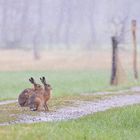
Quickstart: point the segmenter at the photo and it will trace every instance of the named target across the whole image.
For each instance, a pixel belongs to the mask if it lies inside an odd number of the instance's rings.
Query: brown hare
[[[47,104],[47,102],[50,98],[52,89],[51,85],[46,83],[46,81],[45,77],[44,77],[40,78],[40,79],[44,86],[44,105],[45,111],[49,111]]]
[[[22,91],[18,98],[18,102],[21,107],[27,107],[28,106],[29,98],[33,93],[34,95],[34,92],[38,92],[42,89],[43,89],[41,85],[37,84],[33,78],[32,77],[28,80],[34,85],[34,88],[28,88]]]
[[[51,85],[47,84],[45,78],[46,77],[44,77],[40,78],[40,79],[44,86],[44,89],[37,93],[36,91],[32,96],[31,94],[29,101],[29,105],[31,110],[36,111],[36,110],[39,111],[41,111],[44,107],[45,111],[49,111],[47,104],[47,102],[50,98],[52,87],[51,89]]]

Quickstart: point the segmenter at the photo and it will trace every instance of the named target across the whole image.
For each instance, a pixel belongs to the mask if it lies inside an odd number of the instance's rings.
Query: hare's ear
[[[30,77],[29,81],[32,83],[32,81]]]
[[[43,80],[45,84],[47,84],[46,81],[45,77],[43,77]]]
[[[29,80],[32,84],[35,84],[35,82],[32,76]]]
[[[46,80],[44,76],[43,79],[46,84]]]
[[[45,77],[41,77],[43,78],[40,78],[40,79],[43,84],[47,84],[46,83]]]
[[[43,84],[43,78],[40,78],[40,79]]]

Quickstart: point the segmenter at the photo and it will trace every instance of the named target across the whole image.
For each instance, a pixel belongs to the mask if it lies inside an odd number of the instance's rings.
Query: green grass
[[[140,105],[134,105],[136,106],[132,106],[121,108],[112,109],[105,112],[101,112],[76,120],[65,121],[61,122],[45,123],[39,123],[27,125],[16,125],[0,127],[0,139],[9,140],[31,140],[29,139],[39,140],[37,139],[43,140],[47,139],[48,140],[139,140],[140,138]]]
[[[139,140],[140,136],[140,105],[134,105],[136,106],[121,108],[123,109],[114,109],[104,112],[97,113],[94,115],[87,116],[77,120],[72,120],[64,122],[42,123],[26,125],[18,125],[6,126],[0,127],[0,139],[9,140],[13,139],[17,140],[21,139],[22,140],[26,139],[27,140],[31,139],[38,140],[38,139],[43,140],[43,139],[58,140],[92,140],[90,139],[97,140]],[[97,91],[114,90],[122,89],[126,88],[130,86],[137,85],[140,83],[133,80],[129,76],[129,82],[123,85],[115,87],[111,87],[109,84],[110,78],[110,72],[102,70],[70,71],[66,71],[38,71],[34,72],[30,71],[10,72],[0,72],[0,100],[4,100],[8,99],[17,98],[21,91],[24,89],[32,86],[28,81],[29,77],[34,77],[39,83],[39,77],[43,76],[47,77],[48,81],[49,81],[53,88],[53,97],[49,104],[51,109],[55,110],[56,106],[60,105],[69,105],[71,104],[70,100],[74,99],[72,98],[82,99],[79,95],[81,93],[92,93]],[[12,112],[8,111],[8,110],[2,111],[7,113],[1,113],[0,118],[2,123],[3,122],[17,119],[13,116],[9,117]],[[12,109],[16,111],[17,114],[23,113],[18,107],[15,110],[15,105],[14,103]],[[83,100],[88,100],[90,96],[84,96]],[[25,113],[28,113],[26,109]]]
[[[34,76],[38,83],[39,81],[39,77],[44,76],[46,76],[48,80],[52,85],[53,89],[53,96],[62,96],[73,95],[77,95],[84,92],[91,93],[98,91],[105,90],[115,90],[128,87],[129,86],[138,84],[140,82],[135,82],[132,80],[126,85],[114,87],[109,86],[110,74],[108,71],[100,70],[90,70],[82,71],[84,70],[74,71],[66,71],[62,70],[64,71],[38,71],[34,72],[28,71],[21,72],[23,71],[17,72],[0,72],[0,100],[15,98],[19,95],[22,90],[28,87],[32,87],[32,86],[28,81],[29,77]]]

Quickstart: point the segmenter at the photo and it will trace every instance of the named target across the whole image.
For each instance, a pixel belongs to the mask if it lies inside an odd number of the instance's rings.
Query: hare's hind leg
[[[44,105],[45,111],[49,111],[49,109],[47,104],[46,101]]]
[[[43,111],[43,107],[44,107],[43,103],[41,99],[39,99],[38,102],[37,111]]]
[[[37,108],[35,107],[30,108],[31,111],[37,111]]]
[[[41,102],[40,102],[39,98],[35,98],[35,100],[33,101],[31,110],[34,111],[39,111],[41,107],[39,106],[41,106]]]

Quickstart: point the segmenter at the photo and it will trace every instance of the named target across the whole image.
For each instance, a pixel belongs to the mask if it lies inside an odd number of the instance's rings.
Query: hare
[[[28,106],[29,98],[33,93],[34,95],[34,92],[38,92],[43,89],[41,85],[37,84],[33,78],[32,77],[28,80],[34,85],[34,88],[28,88],[22,91],[18,98],[18,102],[21,107],[27,107]]]
[[[47,104],[47,102],[50,98],[52,89],[51,85],[46,83],[46,81],[45,77],[44,77],[40,78],[40,79],[44,86],[44,105],[45,111],[49,111]]]
[[[46,77],[41,78],[40,79],[44,86],[44,88],[42,91],[41,89],[39,93],[35,92],[34,94],[30,96],[29,103],[30,109],[34,111],[37,111],[35,110],[39,111],[43,109],[44,106],[45,110],[45,111],[49,111],[47,104],[47,102],[50,98],[52,87],[51,89],[51,85],[47,84],[45,78]]]

